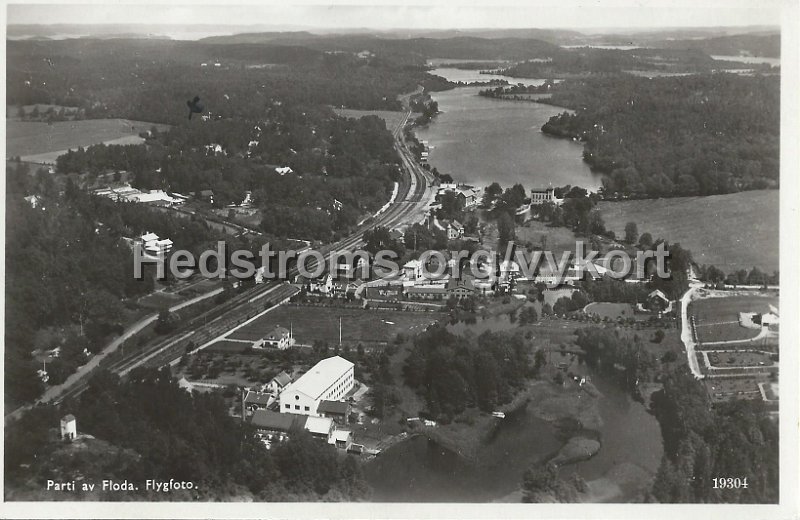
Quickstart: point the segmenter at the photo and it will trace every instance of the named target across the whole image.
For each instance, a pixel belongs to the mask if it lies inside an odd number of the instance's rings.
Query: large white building
[[[354,364],[338,355],[321,361],[315,365],[299,379],[286,387],[280,395],[280,413],[290,413],[317,416],[317,410],[319,405],[323,400],[334,401],[342,400],[354,386]]]

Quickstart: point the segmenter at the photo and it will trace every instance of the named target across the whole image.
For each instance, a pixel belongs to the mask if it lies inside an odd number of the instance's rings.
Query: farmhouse
[[[282,176],[293,173],[293,171],[291,167],[286,166],[284,167],[277,167],[275,168],[275,172]]]
[[[284,350],[290,347],[294,344],[294,339],[290,330],[280,326],[277,326],[261,339],[255,342],[253,348],[261,349],[262,348],[276,348],[282,350]]]
[[[288,386],[280,395],[280,412],[285,413],[290,413],[308,415],[317,415],[320,403],[325,400],[340,400],[354,387],[354,364],[338,355],[320,361],[296,381]]]

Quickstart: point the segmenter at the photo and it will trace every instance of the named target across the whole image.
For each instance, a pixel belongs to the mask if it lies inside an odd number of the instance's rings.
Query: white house
[[[293,171],[291,167],[286,166],[284,167],[277,167],[275,168],[275,172],[282,176],[293,173]]]
[[[452,221],[448,223],[446,228],[448,240],[455,240],[459,238],[463,237],[464,233],[463,225],[456,220],[452,220]]]
[[[554,188],[549,187],[544,189],[535,189],[531,190],[531,205],[538,205],[543,204],[549,202],[555,202],[556,200],[554,193]]]
[[[171,249],[174,243],[169,239],[161,239],[157,234],[150,232],[145,232],[139,239],[139,241],[142,245],[146,255],[157,256],[161,253],[166,255]]]
[[[42,198],[37,195],[32,195],[24,197],[24,200],[28,202],[33,209],[37,208],[41,204]]]
[[[76,418],[72,414],[68,414],[61,419],[60,424],[60,431],[62,439],[67,439],[71,440],[75,439],[77,435],[77,431]]]
[[[420,261],[415,259],[413,259],[405,263],[403,267],[403,272],[406,280],[413,281],[421,280],[423,278],[422,265]]]
[[[324,400],[342,400],[354,386],[354,364],[338,355],[320,361],[295,382],[286,387],[280,395],[280,412],[285,413],[291,413],[316,416],[319,404]]]
[[[262,348],[276,348],[282,350],[284,350],[290,347],[294,344],[294,339],[290,330],[280,326],[275,326],[273,330],[268,333],[262,338],[254,343],[253,348],[261,349]]]
[[[266,385],[266,389],[274,395],[280,394],[291,382],[291,377],[284,370],[270,380]]]

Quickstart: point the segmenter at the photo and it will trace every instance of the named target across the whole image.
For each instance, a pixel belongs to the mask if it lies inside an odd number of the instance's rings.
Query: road
[[[199,345],[250,319],[288,297],[294,289],[286,283],[270,282],[245,291],[217,307],[192,319],[169,337],[160,338],[146,345],[138,347],[136,353],[120,359],[113,355],[126,340],[154,321],[158,316],[151,315],[134,324],[64,383],[50,389],[40,398],[39,402],[59,403],[65,399],[76,396],[86,388],[90,373],[101,366],[116,373],[126,373],[139,366],[165,366],[184,354],[187,347]],[[363,245],[363,236],[366,231],[378,226],[384,226],[391,229],[401,225],[420,221],[434,197],[433,176],[418,165],[403,139],[402,129],[412,113],[408,110],[402,122],[392,131],[395,140],[395,147],[401,159],[403,175],[399,184],[397,197],[386,211],[369,219],[346,238],[319,249],[324,256],[333,251],[351,251]],[[296,269],[291,269],[288,276],[296,275]],[[185,302],[177,306],[175,310],[191,303]]]
[[[691,371],[696,379],[703,379],[704,377],[698,362],[695,349],[696,345],[692,325],[688,311],[689,305],[694,298],[697,290],[703,288],[704,284],[697,279],[693,269],[691,266],[688,274],[689,284],[689,288],[681,298],[681,321],[682,325],[681,334],[681,338],[685,346],[688,364]]]
[[[158,314],[154,313],[143,318],[126,328],[121,335],[112,341],[97,354],[70,376],[61,384],[50,387],[45,392],[36,402],[36,404],[49,402],[60,397],[64,393],[77,384],[93,370],[98,367],[105,358],[114,352],[126,341],[157,320]],[[169,311],[174,312],[214,296],[222,292],[223,288],[218,288],[193,298],[170,307]],[[5,420],[15,419],[32,406],[28,405],[17,409],[5,416]]]

